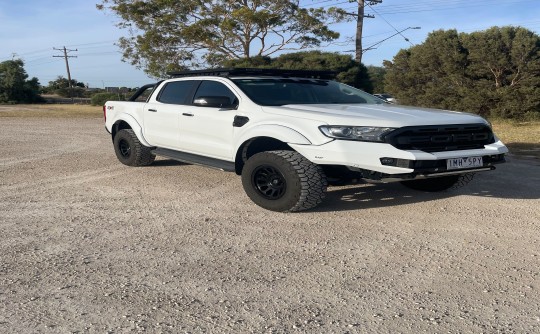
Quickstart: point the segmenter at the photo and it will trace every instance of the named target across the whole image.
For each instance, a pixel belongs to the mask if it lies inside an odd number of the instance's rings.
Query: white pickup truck
[[[360,180],[385,182],[398,181],[410,188],[423,191],[441,191],[468,183],[475,172],[495,170],[494,165],[505,161],[506,146],[493,134],[490,124],[479,116],[466,113],[393,105],[357,89],[331,80],[331,72],[258,69],[211,69],[171,73],[173,78],[143,87],[127,102],[108,101],[103,107],[106,128],[112,136],[115,151],[119,161],[128,166],[144,166],[152,164],[156,155],[185,162],[213,167],[241,175],[244,190],[254,203],[266,209],[277,211],[299,211],[313,208],[323,200],[328,185],[349,184]],[[142,102],[138,102],[145,91],[149,92]]]

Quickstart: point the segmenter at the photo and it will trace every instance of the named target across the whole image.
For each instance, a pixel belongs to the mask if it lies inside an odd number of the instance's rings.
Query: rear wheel
[[[132,129],[122,129],[116,133],[113,142],[116,155],[119,161],[124,164],[130,166],[146,166],[152,164],[155,159],[155,155],[151,153],[151,148],[143,145],[139,140]]]
[[[266,209],[274,211],[289,212],[306,210],[314,207],[321,203],[325,195],[327,187],[327,179],[319,165],[314,164],[298,153],[293,151],[268,151],[253,155],[246,163],[242,172],[242,181],[245,192],[253,202]]]
[[[462,187],[468,184],[474,178],[474,173],[469,173],[465,174],[457,175],[452,175],[440,177],[407,181],[403,181],[400,183],[407,187],[415,190],[431,192],[437,192],[446,190],[450,189],[454,189]]]

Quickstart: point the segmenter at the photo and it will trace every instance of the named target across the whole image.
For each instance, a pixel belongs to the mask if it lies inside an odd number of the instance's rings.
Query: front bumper
[[[490,169],[495,164],[504,162],[504,154],[509,151],[504,144],[498,140],[494,144],[485,145],[483,149],[478,149],[440,152],[427,152],[416,150],[400,150],[389,144],[381,143],[335,140],[319,146],[290,144],[291,147],[314,163],[321,165],[334,165],[345,166],[353,171],[369,171],[391,176],[402,177],[406,174],[421,175],[427,175],[447,173],[446,164],[446,159],[466,157],[483,157],[484,166],[468,170],[453,170],[452,173],[464,173]],[[395,165],[385,165],[380,161],[384,158],[395,159]]]

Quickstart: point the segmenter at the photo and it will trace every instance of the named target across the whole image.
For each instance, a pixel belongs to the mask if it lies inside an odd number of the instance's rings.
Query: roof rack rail
[[[174,72],[168,72],[167,74],[173,78],[192,76],[220,76],[225,77],[246,75],[267,76],[295,77],[321,79],[334,79],[338,72],[330,71],[297,70],[279,69],[257,68],[217,68],[215,69],[193,70]]]

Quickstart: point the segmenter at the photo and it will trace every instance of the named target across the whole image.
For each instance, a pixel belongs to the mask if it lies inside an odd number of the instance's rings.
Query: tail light
[[[104,120],[106,123],[106,105],[103,105],[103,112]]]

